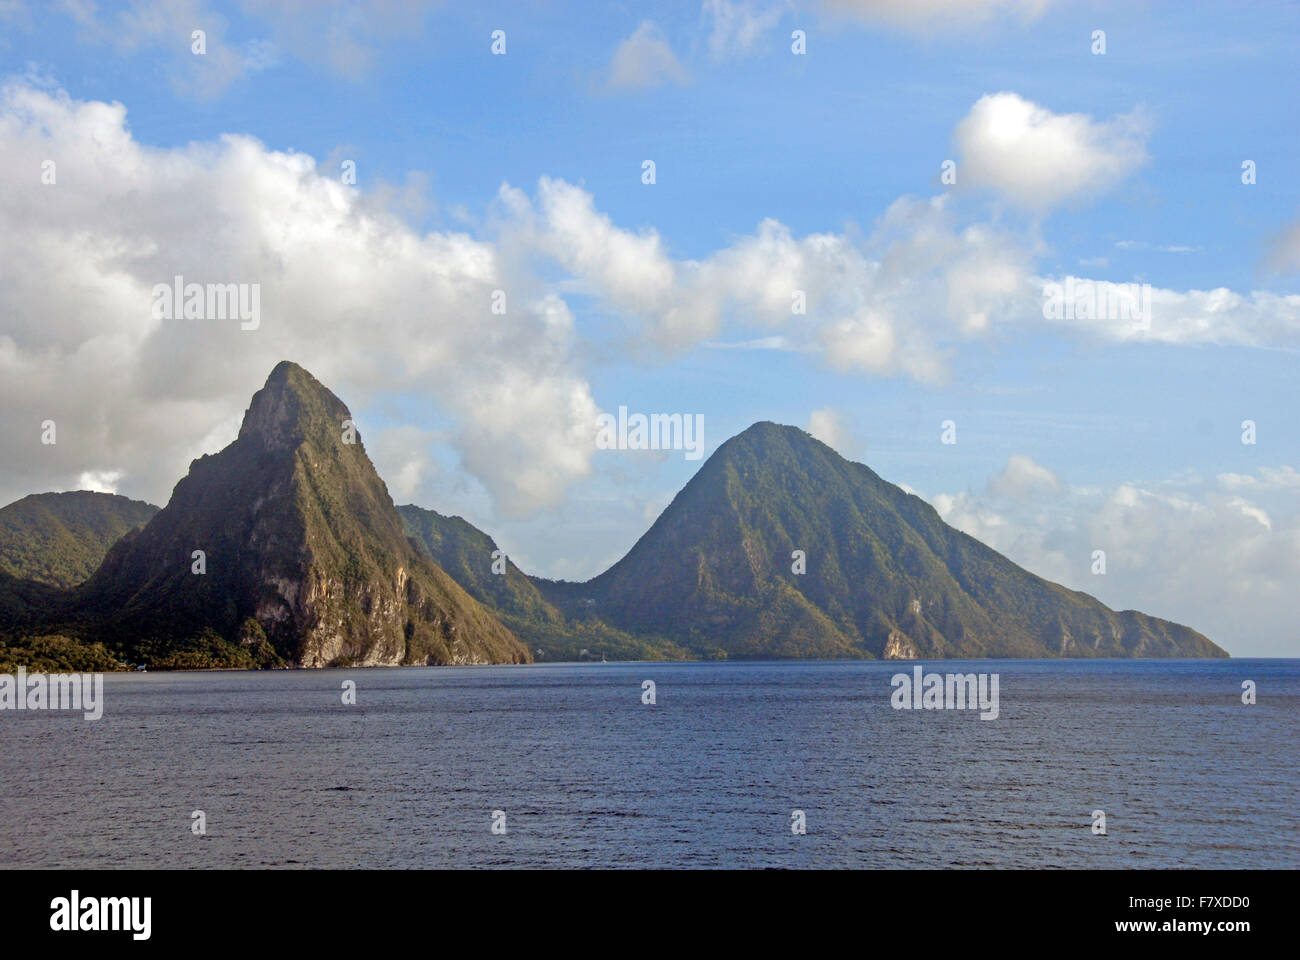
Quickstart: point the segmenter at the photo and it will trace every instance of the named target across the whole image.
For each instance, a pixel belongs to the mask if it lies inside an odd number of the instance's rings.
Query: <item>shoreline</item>
[[[471,664],[383,664],[313,667],[252,668],[230,667],[94,671],[65,671],[70,672],[99,672],[108,675],[201,673],[317,673],[329,671],[488,668],[515,667],[624,666],[631,665],[664,666],[683,664],[708,664],[742,666],[769,665],[870,663],[900,667],[907,664],[1070,663],[1167,663],[1288,662],[1300,657],[1218,657],[1214,658],[1166,657],[1098,657],[1080,658],[1038,657],[1015,658],[933,658],[895,659],[860,658],[818,659],[696,659],[599,661],[561,660],[529,663]]]

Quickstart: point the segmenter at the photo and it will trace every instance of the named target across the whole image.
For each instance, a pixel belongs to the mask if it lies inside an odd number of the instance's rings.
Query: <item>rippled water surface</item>
[[[910,663],[619,664],[128,675],[106,676],[103,720],[53,712],[0,712],[0,866],[626,867],[907,867],[911,866],[1300,867],[1300,661],[997,661],[928,663],[927,670],[999,673],[1000,718],[983,722],[975,711],[903,711],[890,708],[890,678]],[[1257,682],[1258,703],[1241,704],[1241,681]],[[1093,836],[1091,812],[1105,810],[1108,835]],[[656,681],[657,704],[642,705],[642,681]],[[357,706],[341,703],[345,680],[357,682]],[[206,813],[207,836],[190,832],[194,810]],[[794,809],[807,816],[807,835],[791,834]],[[506,834],[490,832],[493,810],[505,812]]]

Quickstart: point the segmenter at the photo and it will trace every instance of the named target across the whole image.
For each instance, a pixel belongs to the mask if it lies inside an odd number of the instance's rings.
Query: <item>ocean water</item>
[[[999,674],[999,719],[986,722],[973,710],[894,710],[890,677],[914,665],[878,662],[635,664],[108,675],[102,720],[55,712],[0,712],[0,867],[682,867],[705,868],[1119,867],[1300,868],[1300,660],[1222,661],[927,661],[926,670]],[[1241,704],[1243,680],[1257,683],[1257,704]],[[1094,835],[1092,810],[1105,811],[1107,835]],[[656,704],[641,703],[644,680],[656,682]],[[357,705],[343,705],[342,686],[355,680]],[[196,809],[206,814],[206,836],[190,830]],[[790,831],[795,809],[805,813],[807,834]],[[493,811],[504,812],[505,834],[492,833]]]

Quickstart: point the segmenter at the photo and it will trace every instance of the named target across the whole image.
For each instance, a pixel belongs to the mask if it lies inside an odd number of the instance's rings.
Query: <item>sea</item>
[[[1300,868],[1300,660],[1231,660],[602,663],[515,666],[113,674],[104,676],[102,719],[55,711],[0,711],[0,867],[71,868],[1165,868]],[[893,678],[923,672],[997,674],[998,717],[984,720],[978,709],[897,709]]]

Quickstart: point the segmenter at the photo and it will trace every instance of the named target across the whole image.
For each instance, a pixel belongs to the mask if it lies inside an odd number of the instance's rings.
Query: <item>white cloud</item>
[[[1264,528],[1271,530],[1274,525],[1266,512],[1240,497],[1232,497],[1227,502],[1228,506],[1239,511],[1242,515],[1257,521]]]
[[[659,27],[652,21],[644,20],[633,34],[621,42],[615,50],[609,66],[608,86],[613,89],[645,89],[668,83],[684,84],[687,79],[686,71],[679,62]]]
[[[814,438],[828,445],[844,456],[853,459],[860,457],[860,446],[843,413],[832,407],[824,407],[813,411],[810,415],[807,430]]]
[[[1041,492],[1055,492],[1061,490],[1061,483],[1054,473],[1025,455],[1012,455],[1002,470],[990,479],[988,486],[990,494],[997,497],[1022,498]]]
[[[1277,478],[1294,476],[1292,468],[1241,476],[1224,486],[1251,492],[1251,499],[1179,481],[1147,488],[1125,483],[1110,489],[1064,487],[1051,499],[1005,498],[993,502],[974,493],[938,494],[930,500],[945,521],[989,545],[1036,574],[1098,597],[1115,609],[1135,609],[1191,626],[1234,653],[1249,648],[1254,656],[1300,656],[1294,613],[1294,584],[1300,576],[1300,518],[1294,509],[1294,487]],[[1093,550],[1106,551],[1107,573],[1091,574]]]
[[[1268,347],[1300,345],[1300,296],[1255,292],[1150,289],[1150,323],[1142,324],[1113,310],[1094,317],[1044,318],[1045,287],[1065,279],[1033,276],[1033,241],[984,224],[957,225],[947,195],[926,200],[907,196],[890,205],[866,237],[827,233],[796,237],[785,224],[770,219],[700,259],[677,259],[654,228],[632,230],[615,224],[587,191],[563,181],[542,177],[534,197],[507,185],[498,196],[500,244],[515,258],[543,257],[571,277],[570,289],[590,295],[615,314],[632,321],[643,343],[669,353],[694,347],[813,350],[833,369],[873,376],[903,375],[928,383],[946,379],[948,354],[965,340],[1005,330],[1055,330],[1069,337],[1101,341],[1182,344],[1212,343]],[[1111,291],[1128,296],[1130,288],[1110,281],[1079,279],[1095,287],[1103,304]]]
[[[642,333],[652,343],[669,352],[713,341],[726,326],[786,328],[790,342],[816,344],[827,362],[840,369],[879,375],[903,374],[927,381],[943,379],[946,364],[933,342],[936,333],[961,337],[982,332],[1014,303],[1025,317],[1039,311],[1032,298],[1026,254],[1010,238],[985,226],[956,230],[942,197],[927,201],[907,197],[891,205],[864,246],[845,235],[813,234],[797,239],[785,225],[771,219],[702,260],[675,260],[656,230],[623,230],[595,208],[594,197],[576,186],[543,177],[534,202],[518,189],[504,188],[499,197],[508,241],[553,259],[612,310],[642,320]],[[795,310],[800,294],[804,311]]]
[[[116,494],[123,475],[122,471],[109,471],[90,471],[81,473],[77,482],[76,489],[102,493]]]
[[[366,449],[396,503],[419,502],[432,485],[439,468],[432,454],[434,444],[446,443],[446,438],[435,432],[408,425],[385,428],[366,443]]]
[[[1083,114],[1057,114],[1010,91],[982,96],[955,129],[955,140],[962,156],[957,175],[959,184],[991,187],[1015,204],[1041,214],[1061,203],[1104,192],[1146,161],[1147,124],[1139,111],[1101,123]]]
[[[510,268],[493,245],[459,233],[416,234],[399,220],[374,208],[304,155],[272,151],[250,137],[234,136],[174,149],[144,148],[127,131],[123,105],[78,101],[19,83],[0,87],[0,168],[31,171],[31,188],[0,192],[0,286],[6,290],[6,315],[0,338],[0,399],[13,423],[31,426],[0,434],[1,481],[8,495],[68,486],[78,476],[120,470],[123,490],[160,503],[193,457],[231,440],[247,400],[281,358],[300,362],[356,409],[383,392],[410,394],[453,422],[451,443],[465,468],[491,492],[499,509],[517,513],[553,502],[590,469],[596,405],[573,356],[572,318],[564,302]],[[242,332],[237,322],[157,320],[151,314],[151,288],[179,274],[192,282],[261,284],[261,329]],[[39,424],[47,418],[57,421],[58,444],[41,446]],[[38,184],[44,160],[57,161],[56,185]],[[495,289],[509,291],[507,314],[490,313]]]
[[[1049,320],[1043,318],[1044,287],[1049,283],[1064,284],[1066,277],[1034,278],[1034,303],[1020,305],[1017,320],[1053,326],[1072,335],[1090,337],[1112,342],[1146,342],[1184,345],[1211,344],[1263,347],[1293,347],[1300,344],[1300,295],[1283,295],[1260,291],[1243,294],[1226,289],[1178,291],[1151,286],[1149,323],[1140,323],[1120,315],[1118,310],[1092,318]],[[1121,287],[1106,280],[1083,280],[1095,288],[1098,302],[1127,296],[1128,285]],[[1074,285],[1082,290],[1078,277]]]
[[[1278,468],[1260,468],[1255,476],[1231,473],[1218,474],[1217,481],[1226,490],[1278,490],[1300,488],[1300,472],[1289,465]]]
[[[948,196],[896,200],[868,232],[795,234],[771,218],[699,259],[675,258],[658,231],[618,226],[581,187],[542,176],[533,196],[505,184],[480,236],[451,232],[415,233],[388,209],[395,199],[361,194],[304,155],[274,151],[242,135],[171,149],[146,148],[132,139],[123,105],[77,101],[23,82],[0,87],[0,167],[32,171],[33,188],[0,193],[0,278],[9,304],[0,338],[0,397],[16,421],[34,426],[0,438],[3,493],[66,487],[84,472],[120,471],[126,492],[161,501],[190,459],[231,439],[248,397],[280,358],[301,362],[356,408],[387,390],[421,397],[442,417],[460,462],[504,512],[519,513],[557,501],[589,471],[596,406],[581,368],[573,317],[561,293],[588,294],[628,332],[626,353],[673,353],[702,345],[815,351],[825,365],[850,373],[943,381],[949,353],[971,338],[1053,327],[1065,336],[1098,340],[1300,346],[1300,295],[1153,289],[1149,329],[1125,320],[1044,320],[1043,278],[1033,276],[1033,242],[987,224],[957,224]],[[151,287],[180,273],[195,282],[261,283],[263,325],[252,333],[218,322],[155,321],[149,312]],[[59,445],[31,451],[44,419],[58,421]],[[57,185],[35,187],[42,162],[57,161]],[[490,314],[492,291],[507,291],[507,314]],[[408,478],[432,476],[403,461]]]

